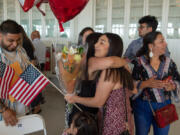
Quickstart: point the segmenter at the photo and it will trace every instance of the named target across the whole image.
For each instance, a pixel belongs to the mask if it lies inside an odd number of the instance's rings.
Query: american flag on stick
[[[9,98],[8,97],[8,92],[10,84],[14,75],[14,71],[13,68],[12,68],[1,61],[0,62],[0,98],[5,99]]]
[[[47,78],[40,72],[34,67],[30,64],[20,76],[16,83],[13,85],[9,92],[10,95],[20,102],[27,106],[31,105],[30,104],[34,99],[42,90],[49,82]]]

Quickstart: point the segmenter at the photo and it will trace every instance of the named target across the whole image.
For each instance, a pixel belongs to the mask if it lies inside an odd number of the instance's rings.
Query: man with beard
[[[21,71],[24,71],[28,64],[28,58],[25,52],[26,51],[22,49],[22,39],[21,30],[19,26],[15,21],[11,20],[7,20],[3,22],[2,22],[0,26],[0,61],[8,65],[11,65],[17,62]],[[0,97],[0,121],[3,120],[5,121],[6,125],[12,125],[12,126],[16,125],[17,121],[18,121],[16,115],[21,116],[25,114],[25,110],[26,110],[24,105],[14,99],[13,99],[9,94],[7,99],[5,99]]]

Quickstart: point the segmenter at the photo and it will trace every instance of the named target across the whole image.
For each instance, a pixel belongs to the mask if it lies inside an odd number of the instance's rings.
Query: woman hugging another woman
[[[99,70],[95,72],[90,72],[90,69],[87,70],[88,75],[88,79],[96,81],[96,89],[94,97],[82,97],[75,95],[66,95],[65,98],[69,103],[77,103],[85,105],[85,106],[102,108],[103,112],[102,115],[103,117],[101,122],[102,124],[101,128],[99,129],[103,135],[116,135],[120,134],[124,131],[126,130],[126,114],[127,116],[129,125],[129,129],[134,129],[130,127],[132,122],[130,116],[131,118],[131,113],[129,99],[129,91],[133,91],[134,87],[133,80],[130,73],[123,67],[119,68],[109,68],[101,70]],[[99,37],[97,44],[96,42],[94,49],[95,49],[95,57],[100,58],[115,56],[121,57],[123,52],[123,43],[121,38],[116,34],[108,33],[106,33]]]

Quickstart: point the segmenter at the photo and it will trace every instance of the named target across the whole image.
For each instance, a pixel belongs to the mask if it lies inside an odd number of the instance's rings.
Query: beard
[[[0,44],[2,48],[9,52],[13,52],[16,51],[17,47],[10,49],[9,50],[9,46],[5,44],[3,40],[2,40]]]

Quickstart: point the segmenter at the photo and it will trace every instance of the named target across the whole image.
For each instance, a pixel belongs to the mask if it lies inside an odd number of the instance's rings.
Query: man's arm
[[[7,126],[9,125],[14,126],[15,126],[18,121],[16,117],[16,112],[12,110],[3,104],[2,100],[0,98],[0,113],[1,113],[4,120]]]
[[[142,46],[143,42],[143,39],[141,38],[137,38],[139,39],[134,40],[129,44],[128,48],[127,48],[125,53],[124,56],[125,57],[132,61],[136,56],[136,54]]]

